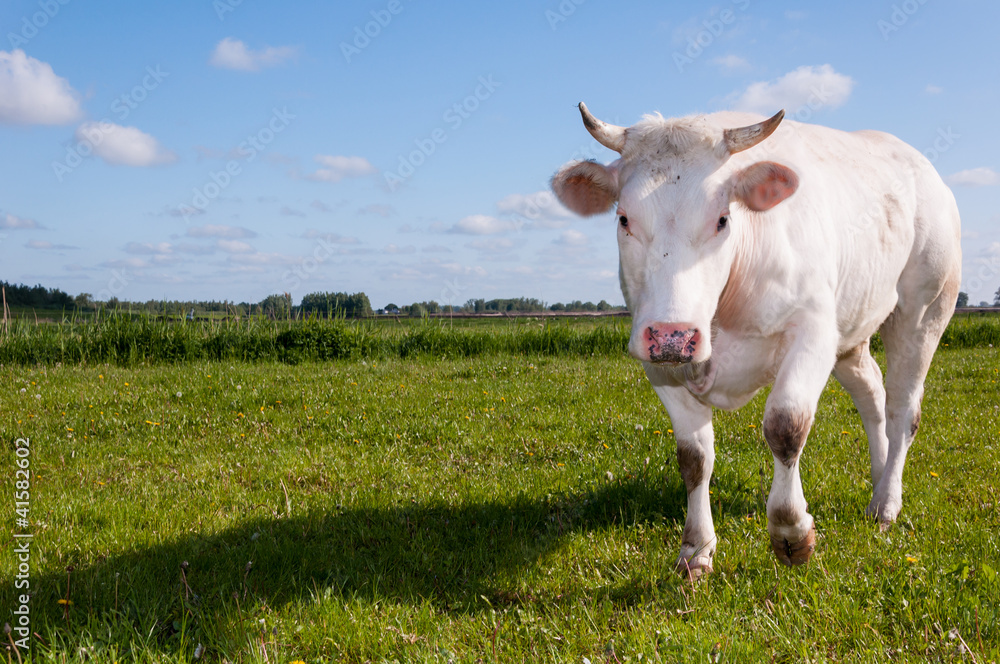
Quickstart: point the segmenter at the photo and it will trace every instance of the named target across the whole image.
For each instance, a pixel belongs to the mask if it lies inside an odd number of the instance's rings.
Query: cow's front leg
[[[656,392],[669,414],[677,445],[677,457],[681,476],[686,486],[688,510],[683,531],[681,551],[676,564],[677,571],[691,578],[698,578],[703,574],[712,571],[712,561],[716,548],[716,538],[710,506],[709,483],[714,464],[714,439],[711,408],[695,399],[685,387],[664,383],[665,377],[660,369],[647,365],[647,374]]]
[[[774,458],[774,476],[767,504],[768,526],[773,552],[784,565],[800,565],[807,562],[815,548],[815,530],[813,518],[807,511],[807,505],[802,489],[799,471],[799,459],[813,422],[818,400],[833,367],[836,357],[835,343],[827,346],[820,340],[802,335],[792,346],[782,363],[766,405],[763,427],[764,436]]]

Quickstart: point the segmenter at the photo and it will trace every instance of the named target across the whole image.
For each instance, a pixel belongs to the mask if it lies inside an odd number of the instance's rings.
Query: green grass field
[[[834,381],[825,393],[802,462],[804,487],[821,539],[807,568],[781,568],[771,554],[764,511],[772,461],[760,431],[765,394],[737,413],[716,413],[717,451],[713,512],[720,541],[713,576],[692,586],[673,573],[686,504],[668,419],[636,363],[612,346],[590,354],[573,345],[520,353],[506,347],[373,345],[342,360],[313,361],[315,347],[283,358],[188,360],[132,355],[125,361],[33,364],[9,351],[1,368],[5,529],[0,557],[0,609],[12,624],[15,592],[15,438],[30,438],[31,599],[32,661],[425,662],[1000,661],[1000,392],[997,349],[964,342],[953,340],[937,354],[927,384],[922,424],[904,476],[904,507],[900,522],[885,534],[862,516],[871,493],[863,428],[850,399]]]

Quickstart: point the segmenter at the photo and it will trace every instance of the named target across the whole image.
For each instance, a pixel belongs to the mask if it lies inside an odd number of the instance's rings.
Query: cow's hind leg
[[[885,417],[886,395],[879,366],[871,355],[869,349],[869,339],[839,358],[833,369],[834,376],[851,396],[864,425],[868,441],[871,464],[872,487],[877,486],[882,476],[886,462],[888,446]]]
[[[887,367],[886,382],[886,430],[888,441],[888,452],[884,472],[874,491],[872,500],[867,509],[869,515],[878,519],[884,529],[898,517],[902,504],[902,475],[908,450],[913,441],[920,422],[924,382],[934,353],[954,309],[959,283],[956,275],[943,284],[926,306],[912,293],[908,306],[900,305],[882,326],[880,332],[885,347]]]

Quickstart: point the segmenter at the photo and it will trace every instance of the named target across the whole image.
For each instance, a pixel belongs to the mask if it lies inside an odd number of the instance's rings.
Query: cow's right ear
[[[567,164],[554,175],[551,182],[552,190],[563,205],[574,212],[583,216],[589,216],[608,211],[618,199],[620,190],[618,180],[618,161],[607,166],[591,161],[579,161]]]

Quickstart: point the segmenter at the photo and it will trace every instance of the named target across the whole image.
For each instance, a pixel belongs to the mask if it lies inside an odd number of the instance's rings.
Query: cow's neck
[[[722,329],[742,332],[753,326],[754,303],[760,296],[759,270],[754,268],[762,257],[758,244],[759,233],[755,232],[757,219],[745,218],[744,227],[735,233],[733,238],[734,248],[733,257],[727,282],[719,299],[713,325]]]

